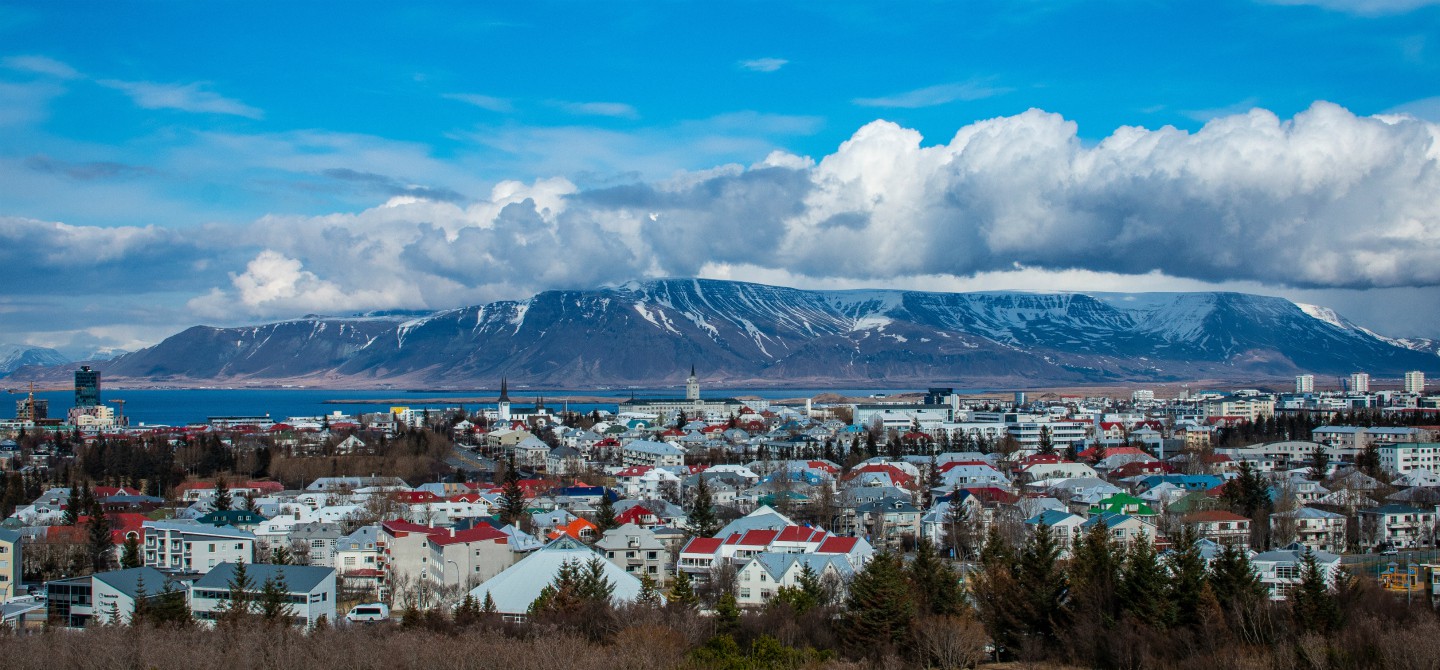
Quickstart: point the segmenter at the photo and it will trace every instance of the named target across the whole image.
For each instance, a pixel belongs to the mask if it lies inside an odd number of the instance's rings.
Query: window
[[[749,588],[740,588],[740,598],[751,598],[751,593]]]
[[[235,545],[235,549],[243,551],[244,549],[244,544],[242,543],[238,543]]]
[[[212,543],[211,543],[209,544],[208,545],[208,551],[212,553],[216,551],[216,544]]]

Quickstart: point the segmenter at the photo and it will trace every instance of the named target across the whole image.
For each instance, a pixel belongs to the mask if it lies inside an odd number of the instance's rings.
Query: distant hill
[[[0,377],[5,377],[24,366],[46,366],[63,365],[69,363],[69,359],[54,349],[13,344],[0,344]]]
[[[1162,293],[1144,294],[1003,292],[949,293],[887,290],[809,291],[737,282],[686,279],[637,282],[591,290],[546,291],[526,300],[500,302],[426,314],[381,314],[359,317],[314,317],[243,328],[193,327],[152,346],[97,365],[108,379],[163,383],[290,382],[351,387],[385,385],[466,388],[493,384],[502,376],[539,386],[575,388],[678,383],[695,364],[707,382],[737,384],[876,384],[1051,385],[1281,377],[1302,372],[1336,376],[1362,370],[1376,376],[1398,376],[1408,369],[1440,373],[1440,356],[1406,347],[1346,321],[1331,310],[1272,297],[1233,293]],[[20,372],[38,378],[63,378],[63,370],[35,368]]]

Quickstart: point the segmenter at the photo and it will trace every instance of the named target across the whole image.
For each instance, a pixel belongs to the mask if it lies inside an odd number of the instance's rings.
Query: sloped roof
[[[140,583],[143,580],[147,597],[156,595],[162,591],[169,578],[164,573],[154,567],[145,566],[134,568],[116,570],[92,575],[93,579],[100,581],[132,598],[136,598],[138,594]]]
[[[525,614],[543,588],[553,582],[561,567],[566,563],[586,564],[592,559],[598,560],[607,579],[614,584],[611,600],[614,604],[635,601],[642,588],[640,580],[604,558],[597,552],[572,538],[562,537],[548,544],[471,590],[469,594],[482,603],[488,594],[499,612],[510,614]]]
[[[293,593],[303,593],[311,591],[327,579],[334,580],[335,570],[328,567],[266,564],[246,564],[246,572],[248,577],[254,584],[257,591],[264,582],[273,576],[277,579],[283,578],[287,591]],[[230,581],[234,575],[235,564],[223,561],[193,583],[196,588],[227,589]]]

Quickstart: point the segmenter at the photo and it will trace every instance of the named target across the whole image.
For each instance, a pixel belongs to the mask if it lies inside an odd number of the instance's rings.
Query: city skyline
[[[50,6],[0,2],[0,274],[5,280],[0,341],[56,347],[71,355],[103,347],[136,348],[198,323],[234,325],[323,313],[446,308],[658,276],[736,279],[804,288],[1091,291],[1238,290],[1324,305],[1388,336],[1440,336],[1440,77],[1440,8],[1428,1],[1220,3],[1197,7],[1166,3],[921,5],[783,4],[470,7],[451,5],[265,8],[169,4]]]

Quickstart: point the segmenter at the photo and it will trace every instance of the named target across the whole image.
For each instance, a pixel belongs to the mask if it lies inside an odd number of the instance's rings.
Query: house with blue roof
[[[1026,528],[1032,531],[1037,527],[1042,525],[1048,527],[1060,548],[1060,558],[1066,558],[1070,556],[1073,543],[1082,532],[1082,527],[1086,521],[1085,517],[1062,510],[1046,509],[1025,520]]]
[[[783,587],[795,588],[800,586],[800,578],[806,568],[824,583],[834,584],[843,599],[843,587],[854,573],[854,568],[846,554],[831,554],[762,552],[751,557],[736,572],[737,594],[737,604],[750,607],[764,606]]]
[[[1101,512],[1093,515],[1080,526],[1082,532],[1087,532],[1097,524],[1103,524],[1117,542],[1127,547],[1132,543],[1143,538],[1153,542],[1157,535],[1155,528],[1136,517],[1125,514],[1110,512]]]

